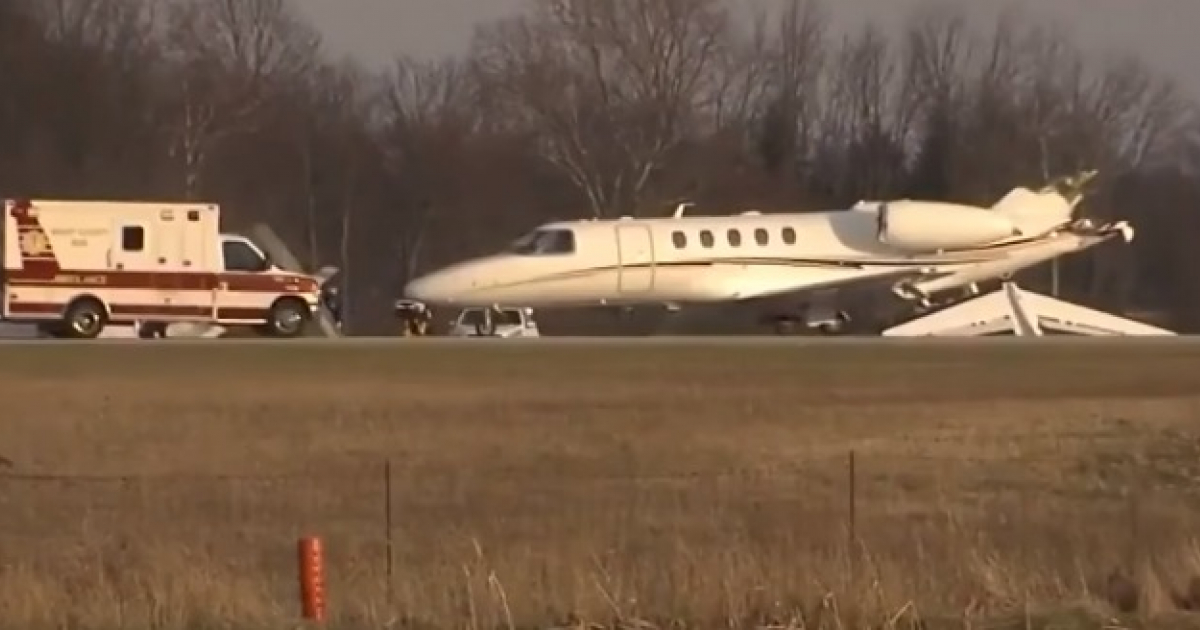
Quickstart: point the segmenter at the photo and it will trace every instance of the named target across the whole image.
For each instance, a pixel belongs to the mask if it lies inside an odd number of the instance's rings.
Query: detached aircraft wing
[[[1035,293],[1023,291],[1012,283],[1005,283],[1002,290],[967,300],[884,331],[883,336],[977,336],[1012,333],[1018,336],[1043,336],[1045,330],[1068,334],[1094,336],[1171,336],[1176,334],[1170,331]]]
[[[281,268],[300,274],[305,274],[309,273],[274,230],[265,223],[258,223],[251,227],[251,236]],[[316,321],[319,330],[324,336],[333,337],[341,336],[341,331],[334,314],[330,312],[328,305],[322,303],[317,313]],[[335,266],[324,266],[311,275],[317,279],[319,285],[323,287],[340,269]]]

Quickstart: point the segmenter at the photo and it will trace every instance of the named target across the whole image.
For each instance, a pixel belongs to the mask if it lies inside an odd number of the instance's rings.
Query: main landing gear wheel
[[[793,319],[781,317],[780,318],[776,318],[772,321],[774,333],[782,336],[793,335],[797,333],[797,324]]]
[[[788,316],[779,316],[771,319],[775,334],[783,336],[810,334],[814,333],[825,336],[841,335],[847,333],[850,320],[849,315],[843,311],[837,311],[834,317],[813,321],[803,316],[798,317]]]
[[[816,325],[816,329],[820,334],[829,336],[842,334],[845,330],[845,322],[839,322],[835,323],[831,322],[827,322]]]
[[[304,303],[295,299],[282,299],[273,304],[268,315],[265,330],[269,336],[284,338],[292,338],[302,336],[312,315]]]
[[[73,302],[68,308],[60,328],[64,336],[79,339],[94,339],[100,335],[107,323],[108,318],[106,310],[98,300],[86,298]]]

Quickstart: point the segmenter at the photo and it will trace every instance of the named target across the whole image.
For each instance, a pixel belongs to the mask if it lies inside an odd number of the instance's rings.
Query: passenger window
[[[515,254],[530,255],[568,254],[575,253],[574,233],[570,230],[556,229],[554,230],[536,230],[518,239],[511,244],[508,251]]]
[[[714,243],[714,239],[712,233],[707,230],[703,230],[700,234],[701,243],[705,248],[709,248],[713,247]]]
[[[130,252],[139,252],[144,250],[145,243],[144,234],[144,229],[139,226],[127,226],[122,228],[122,250]]]
[[[262,257],[245,243],[240,241],[226,241],[221,244],[225,270],[229,271],[256,272],[265,271],[266,263]]]
[[[736,247],[740,246],[741,242],[741,236],[739,231],[735,229],[731,229],[727,231],[727,238],[730,246]]]
[[[683,232],[675,231],[672,235],[672,239],[674,246],[678,249],[682,249],[686,247],[687,241],[686,236]]]
[[[782,239],[785,244],[790,245],[794,245],[796,241],[796,233],[794,229],[790,227],[785,227],[782,231]]]
[[[761,246],[766,246],[769,242],[769,236],[767,230],[762,228],[755,229],[755,239],[757,244]]]

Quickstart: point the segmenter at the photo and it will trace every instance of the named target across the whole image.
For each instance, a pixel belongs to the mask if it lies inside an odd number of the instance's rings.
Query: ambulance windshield
[[[256,272],[265,271],[269,266],[268,262],[264,257],[243,241],[233,240],[227,240],[222,243],[222,247],[225,269],[229,271]]]

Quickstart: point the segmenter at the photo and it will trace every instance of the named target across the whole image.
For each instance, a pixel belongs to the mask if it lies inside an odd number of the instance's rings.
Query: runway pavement
[[[457,337],[341,337],[337,338],[309,337],[289,340],[245,338],[217,339],[183,338],[147,340],[132,338],[116,338],[89,340],[23,339],[0,339],[0,345],[120,345],[124,344],[191,345],[325,346],[332,345],[356,346],[367,345],[380,346],[433,345],[460,346],[466,344],[496,346],[599,346],[726,346],[730,347],[807,346],[817,347],[878,345],[885,346],[958,346],[962,347],[1008,345],[1145,347],[1167,347],[1200,343],[1200,335],[1185,335],[1164,337],[1146,336],[1093,337],[1060,335],[1039,337],[998,336],[994,337],[870,337],[768,336],[657,336],[635,337],[552,337],[509,339]]]

